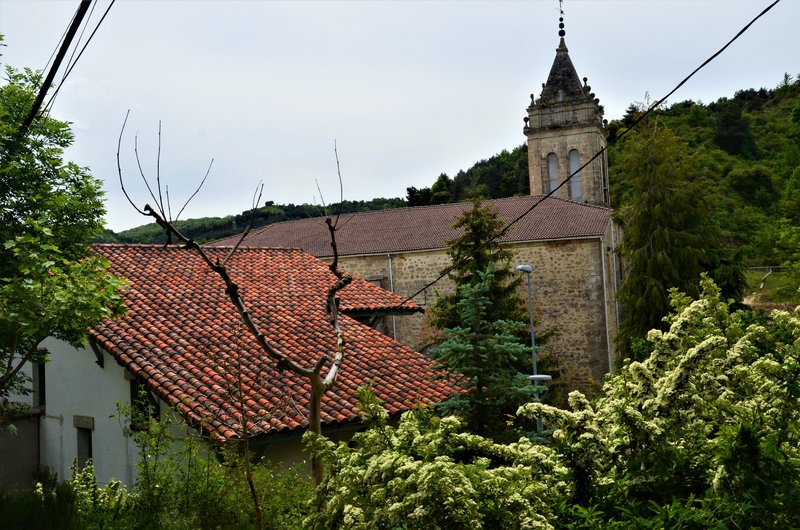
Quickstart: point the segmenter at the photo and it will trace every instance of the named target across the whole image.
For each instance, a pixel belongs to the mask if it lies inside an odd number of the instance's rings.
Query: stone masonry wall
[[[562,379],[572,389],[591,391],[602,381],[603,375],[610,370],[609,342],[616,334],[614,295],[614,263],[609,231],[604,238],[511,244],[515,257],[512,265],[530,263],[533,267],[533,295],[537,334],[554,332],[543,348],[542,354],[554,354],[562,371]],[[437,277],[442,269],[449,264],[449,257],[441,250],[391,254],[391,282],[389,271],[390,256],[349,256],[340,258],[341,267],[354,275],[374,281],[388,290],[393,284],[394,292],[403,296],[409,296]],[[431,337],[425,326],[426,315],[415,314],[388,318],[386,333],[401,342],[422,351],[431,344]],[[426,309],[433,303],[437,293],[452,292],[452,282],[444,279],[414,298],[415,303]],[[520,296],[527,300],[527,279],[520,287]]]

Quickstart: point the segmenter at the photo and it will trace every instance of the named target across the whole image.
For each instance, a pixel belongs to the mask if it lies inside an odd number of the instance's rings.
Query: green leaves
[[[524,329],[524,323],[508,320],[491,320],[492,296],[496,281],[494,269],[490,264],[488,270],[478,274],[479,281],[474,285],[464,284],[459,287],[460,297],[456,303],[460,325],[444,330],[446,340],[439,346],[431,350],[431,355],[440,369],[463,376],[459,381],[465,390],[439,405],[445,414],[455,414],[463,418],[471,431],[484,435],[500,436],[507,431],[506,417],[514,412],[518,406],[533,399],[535,389],[517,367],[526,366],[532,350],[517,339],[517,334]]]
[[[30,108],[42,79],[40,74],[27,69],[20,71],[6,66],[7,83],[0,87],[0,243],[0,393],[0,400],[13,392],[24,391],[25,379],[21,374],[25,363],[42,359],[36,348],[41,341],[51,335],[78,347],[85,343],[89,327],[101,320],[121,315],[124,309],[120,291],[124,283],[108,274],[106,262],[88,255],[87,239],[101,228],[104,208],[100,181],[91,177],[86,169],[62,160],[63,150],[70,146],[74,139],[68,123],[40,114],[23,136],[18,135],[19,127]]]
[[[315,494],[316,511],[306,522],[313,528],[800,528],[800,314],[775,311],[770,318],[731,310],[713,282],[704,276],[697,300],[674,291],[671,301],[674,312],[665,319],[668,329],[651,331],[641,349],[643,360],[629,361],[606,380],[602,396],[592,401],[578,392],[570,393],[568,410],[534,402],[522,406],[517,414],[529,418],[541,417],[553,434],[542,446],[525,439],[503,444],[463,431],[463,424],[454,417],[437,418],[426,409],[403,415],[395,429],[387,425],[374,397],[363,395],[370,416],[383,419],[345,445],[316,437],[311,445],[328,463],[329,474]],[[479,287],[471,292],[471,304],[479,307],[486,302]]]

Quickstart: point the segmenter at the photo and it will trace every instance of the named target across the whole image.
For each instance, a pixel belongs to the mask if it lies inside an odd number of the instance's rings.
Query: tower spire
[[[606,144],[603,120],[603,110],[585,77],[582,82],[570,58],[565,39],[563,0],[559,0],[559,43],[549,75],[538,99],[532,94],[523,131],[528,140],[528,157],[530,193],[536,195],[552,192],[559,198],[604,205],[609,205],[607,160],[604,155],[594,159],[587,167],[580,169],[581,165],[603,149]],[[569,186],[561,186],[566,177],[570,175]]]

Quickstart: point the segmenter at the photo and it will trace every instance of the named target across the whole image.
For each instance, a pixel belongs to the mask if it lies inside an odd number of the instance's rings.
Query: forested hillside
[[[792,265],[800,260],[800,81],[787,75],[776,89],[749,89],[736,92],[732,98],[722,98],[708,104],[691,101],[682,101],[660,109],[655,118],[657,128],[668,128],[677,139],[676,147],[689,150],[699,171],[692,178],[705,207],[713,211],[713,221],[718,223],[723,245],[737,251],[747,265]],[[476,193],[491,198],[528,194],[526,147],[520,146],[477,163],[467,171],[461,171],[452,178],[442,173],[430,188],[408,188],[408,205],[436,204],[461,201]],[[625,131],[641,113],[641,105],[632,104],[623,118],[608,123],[610,171],[612,204],[617,208],[624,207],[632,196],[631,175],[624,175],[616,165],[630,148]]]
[[[725,247],[736,250],[739,258],[749,265],[791,265],[800,261],[800,93],[800,81],[787,74],[777,88],[746,89],[708,104],[687,100],[661,108],[656,115],[656,127],[669,129],[676,138],[678,148],[689,150],[700,170],[692,177],[707,209],[712,209]],[[521,145],[483,160],[451,177],[442,173],[429,188],[408,187],[406,199],[375,199],[371,201],[344,201],[342,212],[352,212],[388,208],[457,202],[475,195],[494,198],[529,194],[526,148]],[[629,148],[628,136],[622,135],[641,111],[640,105],[632,104],[623,118],[608,123],[611,190],[613,207],[624,207],[632,191],[631,176],[614,169]],[[247,212],[222,218],[206,218],[183,221],[177,224],[188,236],[200,241],[208,241],[236,233],[248,224],[251,214]],[[270,203],[254,212],[254,226],[319,215],[321,210],[313,205],[278,205]],[[107,231],[105,241],[134,242],[161,242],[163,238],[158,228],[152,224],[115,234]],[[338,205],[328,208],[334,212]]]
[[[338,212],[349,213],[402,207],[406,205],[406,201],[399,198],[377,198],[367,201],[344,201],[330,205],[324,210],[320,206],[309,204],[294,205],[296,204],[279,205],[269,201],[262,207],[235,215],[221,217],[208,217],[178,221],[174,224],[186,236],[201,243],[240,233],[252,222],[254,228],[278,222],[321,216],[326,211],[332,213]],[[151,223],[117,233],[108,230],[94,242],[113,243],[165,243],[164,230],[154,223]]]

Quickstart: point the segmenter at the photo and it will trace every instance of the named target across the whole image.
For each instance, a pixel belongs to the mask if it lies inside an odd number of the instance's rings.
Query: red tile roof
[[[96,245],[92,252],[109,260],[112,272],[130,280],[126,296],[128,311],[124,318],[104,322],[91,331],[91,338],[163,400],[177,408],[188,422],[201,426],[206,435],[222,441],[242,436],[242,423],[238,408],[243,406],[251,436],[305,428],[310,386],[304,379],[279,367],[261,351],[241,323],[226,295],[222,281],[203,264],[195,252],[176,247],[144,245]],[[227,266],[255,319],[270,341],[290,357],[309,366],[323,353],[333,351],[335,338],[324,307],[327,288],[335,280],[325,264],[298,249],[239,249]],[[340,322],[348,343],[337,386],[326,394],[321,405],[323,424],[337,424],[358,419],[356,389],[374,380],[374,390],[390,414],[405,411],[416,405],[442,401],[456,389],[448,382],[435,380],[431,360],[343,314]],[[402,298],[357,278],[341,292],[341,307],[344,312],[375,308],[415,311],[416,306],[403,302]],[[208,249],[212,257],[224,257],[227,249]],[[239,397],[237,375],[241,375],[242,393]]]
[[[451,227],[458,216],[473,204],[468,202],[430,206],[394,209],[342,215],[336,237],[340,255],[381,254],[445,248],[447,242],[460,234]],[[500,241],[509,242],[586,238],[601,236],[607,228],[613,209],[565,200],[550,197],[545,199],[512,228]],[[331,253],[327,228],[321,218],[310,218],[269,225],[252,231],[243,244],[252,247],[299,247],[317,257],[329,257]],[[506,223],[521,215],[542,197],[527,196],[484,201],[498,210],[500,220]],[[232,245],[237,241],[238,235],[218,240],[214,245]]]

